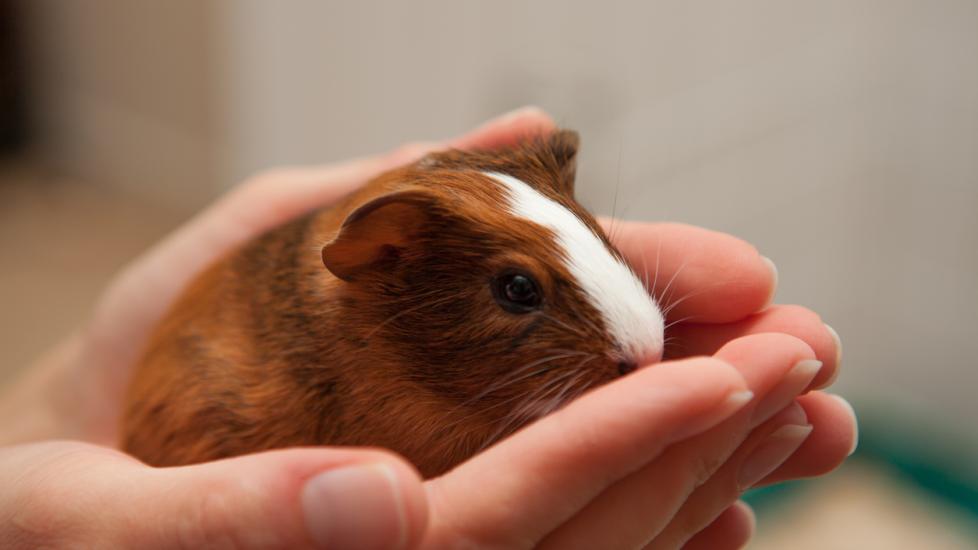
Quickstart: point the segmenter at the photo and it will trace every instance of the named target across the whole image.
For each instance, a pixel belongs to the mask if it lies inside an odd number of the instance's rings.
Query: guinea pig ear
[[[322,248],[322,259],[326,268],[341,280],[352,281],[363,271],[384,261],[395,260],[417,234],[427,221],[434,197],[421,190],[406,190],[392,193],[378,197],[355,209],[344,221],[336,237]]]
[[[556,162],[561,189],[569,195],[573,196],[576,173],[576,162],[579,143],[579,137],[577,132],[570,130],[557,130],[546,139],[546,145]]]

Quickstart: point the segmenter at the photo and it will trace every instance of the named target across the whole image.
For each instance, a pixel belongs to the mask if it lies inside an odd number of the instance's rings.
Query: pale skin
[[[68,545],[86,547],[298,547],[357,548],[527,547],[739,548],[751,537],[754,516],[738,496],[751,486],[822,474],[837,467],[853,448],[857,431],[850,407],[839,398],[817,390],[834,380],[840,358],[839,342],[814,313],[798,306],[769,306],[777,279],[772,267],[751,245],[730,236],[682,224],[614,222],[614,240],[634,267],[655,282],[655,292],[685,298],[669,311],[669,320],[687,319],[673,330],[678,344],[666,361],[599,388],[436,479],[422,481],[412,467],[397,455],[380,449],[328,448],[285,449],[186,467],[153,469],[113,449],[122,393],[130,370],[150,329],[190,278],[216,257],[246,239],[307,210],[329,204],[381,172],[441,147],[492,148],[553,129],[552,119],[537,109],[522,109],[448,142],[410,145],[388,154],[325,167],[281,170],[261,175],[238,187],[131,264],[110,285],[89,321],[12,385],[0,399],[0,544],[5,548]]]

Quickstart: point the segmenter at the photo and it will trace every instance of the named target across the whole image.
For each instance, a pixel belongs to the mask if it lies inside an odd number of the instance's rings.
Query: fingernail
[[[765,307],[773,302],[777,291],[779,279],[779,275],[777,267],[771,259],[765,256],[761,256],[762,261],[767,265],[772,275],[772,283],[771,292],[765,303]]]
[[[849,450],[848,451],[847,456],[851,456],[855,451],[858,446],[859,437],[858,420],[853,407],[846,399],[838,395],[832,394],[827,394],[831,397],[838,401],[847,411],[851,417],[854,430],[854,434],[853,441]]]
[[[832,339],[833,340],[836,352],[835,359],[835,368],[830,378],[819,384],[819,388],[824,388],[833,384],[836,380],[841,372],[842,350],[841,340],[837,332],[829,325],[825,324],[824,326]]]
[[[812,425],[799,425],[789,424],[779,428],[768,436],[745,460],[742,464],[738,476],[738,486],[741,491],[748,489],[760,481],[782,464],[799,448],[812,431]]]
[[[397,486],[395,472],[386,464],[368,464],[340,468],[320,473],[306,482],[301,494],[301,503],[308,531],[312,539],[317,545],[331,549],[362,548],[403,548],[406,543],[407,531],[404,502]]]
[[[754,398],[754,393],[746,389],[745,391],[738,391],[728,394],[722,401],[718,401],[713,407],[703,411],[704,415],[704,419],[699,422],[693,422],[678,426],[675,432],[670,436],[677,441],[686,438],[701,431],[705,428],[727,419],[736,413]],[[702,422],[707,422],[705,427]]]
[[[751,419],[751,428],[755,427],[768,419],[786,406],[807,387],[814,378],[822,366],[822,362],[814,359],[807,359],[798,362],[787,372],[777,386],[767,395],[763,399],[755,409]]]
[[[725,402],[726,407],[732,410],[737,410],[753,399],[754,393],[749,390],[745,390],[732,393],[727,398]]]

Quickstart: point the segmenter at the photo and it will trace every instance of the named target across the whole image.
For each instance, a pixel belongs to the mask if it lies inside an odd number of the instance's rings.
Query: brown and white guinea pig
[[[212,265],[191,284],[157,328],[136,371],[128,395],[123,424],[123,449],[152,465],[180,465],[279,447],[303,445],[366,445],[390,448],[412,461],[426,478],[442,473],[487,446],[595,386],[660,359],[663,347],[663,316],[647,290],[606,237],[596,221],[573,197],[577,134],[561,131],[507,150],[479,152],[447,151],[379,176],[339,205],[310,213],[252,240]]]

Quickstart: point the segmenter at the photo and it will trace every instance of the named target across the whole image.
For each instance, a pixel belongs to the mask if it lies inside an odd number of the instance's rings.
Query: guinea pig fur
[[[661,358],[664,318],[651,295],[604,234],[595,219],[573,199],[577,134],[562,130],[506,150],[474,152],[446,151],[381,175],[337,205],[313,212],[265,233],[224,256],[193,280],[154,331],[129,388],[122,428],[122,448],[150,465],[181,465],[280,447],[307,445],[383,446],[406,456],[426,478],[437,475],[589,389]]]

